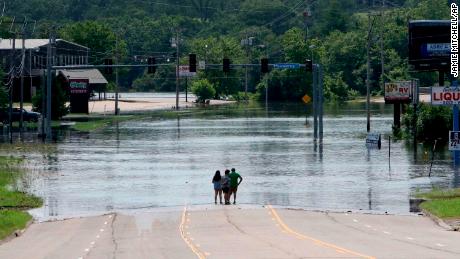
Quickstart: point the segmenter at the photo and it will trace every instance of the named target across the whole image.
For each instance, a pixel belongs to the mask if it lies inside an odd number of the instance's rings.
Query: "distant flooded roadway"
[[[180,206],[186,204],[208,204],[213,202],[211,179],[215,171],[234,167],[245,178],[238,192],[238,203],[262,205],[268,204],[297,207],[308,209],[357,210],[403,214],[409,213],[409,197],[415,192],[442,186],[459,186],[460,179],[453,169],[449,151],[436,152],[431,178],[428,177],[430,153],[425,153],[429,147],[420,145],[415,156],[412,146],[404,141],[391,142],[391,166],[388,159],[388,136],[391,132],[392,118],[392,107],[377,103],[372,106],[372,131],[382,133],[384,137],[381,150],[368,150],[365,146],[366,125],[365,104],[350,104],[330,105],[325,108],[323,147],[314,145],[311,115],[306,125],[306,115],[311,109],[302,105],[272,105],[267,110],[263,107],[228,106],[195,111],[186,116],[170,119],[146,119],[119,123],[97,132],[85,133],[67,132],[58,143],[39,150],[14,151],[28,158],[30,171],[24,183],[29,190],[44,198],[45,206],[32,212],[37,218],[44,219],[97,214],[114,211],[159,207]],[[6,144],[2,144],[3,153],[7,152]]]

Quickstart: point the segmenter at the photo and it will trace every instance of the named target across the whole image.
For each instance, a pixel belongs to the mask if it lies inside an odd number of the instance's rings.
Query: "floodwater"
[[[97,132],[85,133],[67,132],[62,135],[57,143],[38,149],[39,143],[13,152],[28,157],[29,172],[23,185],[30,191],[44,198],[45,207],[33,210],[33,214],[40,219],[77,216],[103,213],[120,210],[181,206],[187,204],[208,204],[214,202],[211,179],[215,171],[235,167],[244,179],[239,189],[237,202],[258,205],[267,204],[325,210],[359,210],[383,213],[409,214],[409,198],[416,192],[438,187],[451,187],[460,185],[448,151],[441,149],[435,153],[431,177],[429,176],[431,153],[426,153],[431,146],[418,145],[418,152],[414,153],[413,146],[403,141],[391,142],[391,156],[389,161],[388,136],[391,132],[392,118],[391,106],[372,104],[371,130],[383,134],[382,149],[367,149],[365,145],[366,125],[365,104],[352,104],[330,105],[325,108],[323,145],[317,145],[313,140],[312,117],[305,118],[311,109],[302,105],[271,105],[267,110],[263,107],[228,106],[192,111],[187,115],[172,119],[149,118],[119,123]],[[11,152],[5,144],[1,144],[0,152]]]

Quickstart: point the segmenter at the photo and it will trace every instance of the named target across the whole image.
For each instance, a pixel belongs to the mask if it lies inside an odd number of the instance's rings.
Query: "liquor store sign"
[[[75,94],[87,94],[88,92],[89,79],[70,79],[69,84],[70,92],[72,95]]]
[[[432,87],[431,90],[431,101],[432,105],[459,105],[460,103],[460,88],[456,87],[455,88],[449,87]]]

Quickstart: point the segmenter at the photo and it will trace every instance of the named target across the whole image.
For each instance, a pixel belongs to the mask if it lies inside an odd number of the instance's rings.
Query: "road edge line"
[[[333,244],[322,241],[305,235],[297,232],[293,230],[283,222],[281,218],[275,210],[271,205],[267,205],[267,207],[272,213],[275,219],[278,223],[280,227],[288,233],[289,233],[299,238],[303,239],[307,239],[314,242],[330,248],[344,252],[353,255],[368,259],[377,259],[374,257],[362,254],[337,246]]]

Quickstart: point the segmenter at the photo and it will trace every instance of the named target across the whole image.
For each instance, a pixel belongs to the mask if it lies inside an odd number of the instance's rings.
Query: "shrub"
[[[197,102],[205,103],[206,99],[210,99],[214,97],[216,93],[215,87],[206,79],[201,79],[194,82],[193,81],[192,87],[192,91],[197,97]]]
[[[451,128],[452,130],[452,113],[450,107],[438,106],[434,106],[421,103],[418,107],[417,119],[416,123],[417,131],[417,139],[422,140],[426,140],[433,141],[436,139],[440,139],[447,142],[448,137],[448,133]],[[411,130],[414,117],[414,111],[412,106],[410,106],[402,120],[405,130],[408,135],[412,134]]]

